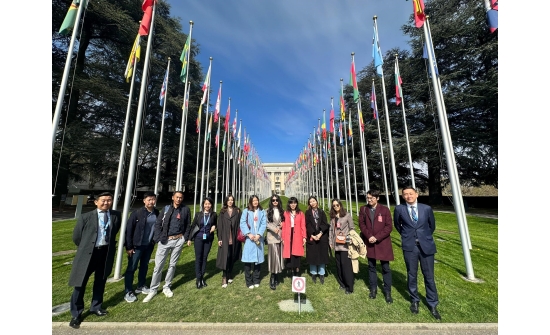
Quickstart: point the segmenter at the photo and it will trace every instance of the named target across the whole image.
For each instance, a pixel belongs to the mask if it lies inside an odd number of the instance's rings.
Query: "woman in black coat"
[[[310,196],[308,200],[308,208],[305,213],[306,229],[307,233],[306,254],[306,260],[310,267],[310,274],[314,284],[318,275],[321,284],[324,284],[324,278],[326,266],[329,260],[328,252],[329,248],[328,238],[330,225],[328,223],[326,215],[324,211],[318,207],[318,202],[316,196]]]
[[[237,232],[239,227],[241,212],[239,208],[234,205],[234,198],[232,195],[228,195],[224,200],[222,208],[219,215],[219,220],[217,229],[218,245],[218,249],[216,263],[216,267],[222,270],[222,288],[226,288],[228,284],[233,283],[233,277],[232,273],[234,264],[240,257],[242,243],[237,240]]]

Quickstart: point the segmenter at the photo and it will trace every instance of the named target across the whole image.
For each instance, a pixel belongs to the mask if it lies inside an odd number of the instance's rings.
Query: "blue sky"
[[[403,0],[372,1],[298,0],[238,0],[229,1],[209,0],[193,1],[169,0],[172,15],[181,19],[184,33],[189,33],[189,20],[194,22],[192,36],[200,46],[200,53],[197,57],[206,72],[209,64],[209,57],[213,57],[212,67],[210,105],[215,105],[220,80],[223,80],[221,112],[225,116],[229,96],[231,100],[231,123],[237,109],[239,117],[263,163],[295,161],[313,129],[323,117],[323,109],[326,109],[327,129],[331,96],[338,98],[341,78],[348,84],[351,61],[351,52],[355,52],[355,64],[358,71],[372,62],[373,16],[377,14],[380,44],[383,53],[394,47],[409,49],[408,40],[400,29],[408,20],[412,12],[412,2]]]

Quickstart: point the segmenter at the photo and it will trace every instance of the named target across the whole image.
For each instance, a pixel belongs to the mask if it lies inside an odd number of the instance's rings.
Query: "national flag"
[[[351,112],[349,116],[348,133],[348,139],[351,140],[353,135],[352,127],[352,123]]]
[[[210,139],[212,126],[212,114],[210,114],[208,129],[206,139],[207,142]]]
[[[395,81],[396,101],[396,105],[398,105],[401,103],[402,99],[402,90],[401,88],[402,82],[399,71],[399,68],[396,59],[395,66]]]
[[[215,137],[215,147],[217,148],[219,144],[219,130],[218,128],[217,133]]]
[[[240,123],[239,126],[237,137],[238,142],[237,143],[238,145],[237,146],[240,150],[241,138],[241,127],[242,123]]]
[[[341,120],[345,120],[345,103],[343,97],[343,87],[341,87],[340,98],[339,102],[340,108],[340,118]]]
[[[364,124],[363,120],[362,113],[361,109],[358,109],[358,119],[360,127],[361,132],[364,132]]]
[[[423,43],[423,58],[428,60],[429,62],[429,58],[427,48],[425,43]],[[432,53],[432,58],[434,62],[434,66],[436,75],[438,77],[439,75],[437,66],[437,62],[435,60],[435,55],[436,54]],[[428,66],[429,76],[431,79],[431,68],[432,67]]]
[[[210,83],[211,65],[212,64],[210,64],[205,80],[205,81],[202,86],[203,94],[202,100],[201,101],[201,105],[202,105],[206,102],[207,96],[208,90],[209,92]]]
[[[60,28],[59,33],[61,35],[68,35],[69,31],[73,29],[75,24],[77,14],[79,6],[81,2],[80,0],[73,0],[72,4],[70,6],[63,22]],[[87,5],[86,0],[82,1],[86,7]]]
[[[356,78],[356,74],[354,62],[352,59],[350,74],[350,78],[349,85],[353,87],[354,93],[353,92],[354,102],[357,103],[359,99],[359,94],[357,82]]]
[[[236,120],[237,116],[236,114],[232,125],[233,131],[233,138],[235,138],[237,129],[236,126],[237,122]]]
[[[343,138],[342,121],[339,124],[339,131],[340,145],[343,146],[344,144]]]
[[[224,137],[222,145],[222,152],[226,153],[225,152],[226,144],[226,137],[225,135],[227,135],[227,133],[225,133]]]
[[[317,140],[319,144],[321,143],[320,126],[320,121],[318,121],[318,127],[316,132],[317,138]]]
[[[221,83],[219,89],[216,103],[215,107],[214,116],[214,122],[218,122],[220,110],[221,98],[221,92],[222,90]]]
[[[424,1],[422,0],[414,0],[412,1],[413,7],[413,12],[414,16],[415,24],[417,28],[421,28],[422,27],[424,23],[426,18],[424,10]]]
[[[490,0],[490,9],[487,10],[487,19],[489,27],[491,33],[495,32],[498,28],[498,0]]]
[[[199,111],[198,116],[196,120],[196,133],[200,133],[200,129],[201,117],[201,111],[199,107]]]
[[[375,92],[374,81],[372,85],[371,98],[371,109],[373,113],[373,119],[378,119],[378,115],[376,103],[376,97]]]
[[[321,126],[322,132],[322,137],[325,141],[327,139],[326,122],[326,116],[324,111],[323,116],[323,122]]]
[[[377,30],[376,25],[374,25],[373,40],[373,48],[372,55],[374,62],[374,66],[376,69],[377,75],[382,78],[382,70],[383,60],[381,51],[378,38],[378,34]]]
[[[229,100],[228,107],[226,113],[224,125],[224,130],[227,134],[228,131],[230,115],[230,101],[232,100]]]
[[[160,106],[164,106],[165,99],[167,86],[168,84],[168,74],[169,76],[168,67],[166,71],[166,72],[162,86],[159,98],[160,100]]]
[[[335,118],[333,106],[333,102],[331,99],[331,109],[329,117],[330,127],[329,131],[331,132],[329,133],[334,133],[334,118]]]
[[[124,75],[125,75],[126,80],[127,84],[132,77],[133,71],[134,71],[136,62],[139,62],[140,58],[141,47],[140,46],[140,36],[139,33],[136,37],[134,44],[132,48],[131,52]]]
[[[188,62],[190,47],[190,37],[188,36],[180,57],[180,61],[182,62],[182,69],[180,75],[180,80],[183,82],[187,81],[186,80],[187,73],[188,69]]]
[[[149,33],[151,23],[152,19],[152,15],[153,5],[156,0],[144,0],[142,4],[142,9],[144,13],[140,24],[139,33],[142,36],[147,36]]]

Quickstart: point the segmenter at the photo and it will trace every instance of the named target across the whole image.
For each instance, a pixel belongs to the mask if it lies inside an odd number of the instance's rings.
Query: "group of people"
[[[319,205],[316,196],[309,196],[306,213],[301,211],[296,197],[289,197],[285,210],[279,195],[271,195],[267,210],[263,210],[257,195],[251,196],[246,207],[241,211],[232,195],[226,196],[219,214],[214,210],[213,200],[208,197],[202,201],[200,210],[191,221],[190,209],[183,204],[183,192],[177,191],[172,194],[172,202],[160,211],[156,207],[156,195],[150,191],[144,194],[144,207],[132,212],[126,224],[124,245],[129,259],[125,275],[125,302],[137,301],[136,294],[148,294],[142,301],[147,303],[157,294],[166,260],[170,257],[162,291],[167,298],[173,297],[171,286],[178,260],[185,243],[189,246],[194,245],[196,289],[207,287],[205,275],[208,256],[217,233],[217,249],[216,267],[222,271],[222,289],[233,282],[234,265],[239,258],[243,264],[246,287],[253,289],[260,286],[260,266],[265,261],[264,246],[269,245],[267,253],[270,289],[276,290],[281,274],[285,269],[294,276],[301,276],[301,261],[305,254],[312,282],[324,284],[329,257],[333,251],[336,264],[336,280],[346,295],[354,293],[354,270],[349,256],[350,240],[355,228],[352,216],[347,212],[339,199],[332,199],[329,219]],[[410,310],[414,314],[419,313],[419,299],[417,284],[418,263],[422,272],[426,289],[426,300],[432,315],[437,319],[442,319],[437,310],[438,296],[434,278],[434,256],[436,249],[433,237],[435,218],[431,207],[417,202],[418,194],[413,187],[405,187],[401,193],[406,203],[395,207],[393,220],[389,209],[378,203],[380,193],[374,189],[367,192],[367,205],[361,207],[358,220],[361,238],[366,246],[366,254],[368,261],[370,299],[376,299],[378,284],[376,266],[377,261],[381,263],[384,299],[390,305],[393,301],[391,294],[392,276],[389,262],[394,260],[390,234],[394,227],[401,236],[401,245],[406,266],[408,291],[411,298]],[[68,284],[74,288],[70,303],[71,319],[69,326],[79,328],[84,308],[84,293],[89,278],[94,272],[94,280],[90,313],[103,317],[108,313],[102,306],[106,281],[112,270],[116,248],[116,236],[121,226],[121,212],[111,209],[113,195],[105,191],[94,200],[97,209],[79,216],[73,232],[73,241],[78,246]],[[153,274],[150,285],[146,285],[148,266],[155,244],[157,244]],[[138,271],[137,285],[134,290],[134,275]],[[244,236],[244,244],[239,240],[239,236]]]

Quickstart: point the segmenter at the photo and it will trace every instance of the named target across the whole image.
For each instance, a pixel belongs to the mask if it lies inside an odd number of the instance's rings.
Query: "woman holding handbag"
[[[286,261],[286,267],[292,269],[294,276],[300,276],[300,265],[301,259],[304,255],[304,246],[306,242],[306,236],[307,236],[305,224],[305,218],[303,212],[299,209],[297,197],[290,197],[287,204],[287,209],[284,213],[284,221],[282,227],[282,234],[283,256]]]
[[[315,284],[318,276],[321,284],[324,284],[324,278],[326,266],[329,260],[328,254],[329,242],[329,236],[328,232],[330,227],[328,223],[327,217],[324,211],[318,207],[318,202],[316,196],[310,196],[308,200],[308,208],[305,213],[305,218],[307,235],[306,252],[306,260],[309,265],[311,278]]]
[[[234,198],[231,194],[225,197],[222,208],[219,215],[219,220],[217,228],[218,246],[218,250],[216,262],[216,267],[222,270],[222,288],[226,288],[228,284],[233,283],[233,267],[240,255],[242,243],[237,240],[237,233],[239,229],[241,211],[238,207],[234,206]]]
[[[264,262],[264,239],[263,235],[266,229],[266,215],[259,202],[258,196],[252,195],[249,199],[247,208],[243,210],[240,220],[240,228],[242,232],[246,237],[244,244],[241,261],[244,263],[244,270],[246,286],[250,288],[259,287],[260,279],[260,264]]]
[[[282,223],[284,220],[282,204],[279,196],[275,194],[271,196],[269,207],[267,210],[267,229],[268,257],[268,269],[271,274],[270,279],[270,288],[274,291],[279,283],[278,280],[278,274],[282,272],[284,265],[282,256],[281,239]]]
[[[350,231],[354,230],[354,225],[351,215],[344,209],[340,200],[338,199],[333,199],[330,213],[331,221],[329,235],[329,244],[331,249],[335,251],[335,255],[337,272],[337,279],[340,285],[340,289],[345,289],[345,294],[349,294],[353,293],[354,283],[354,278],[351,260],[348,256],[348,247],[346,239]]]

